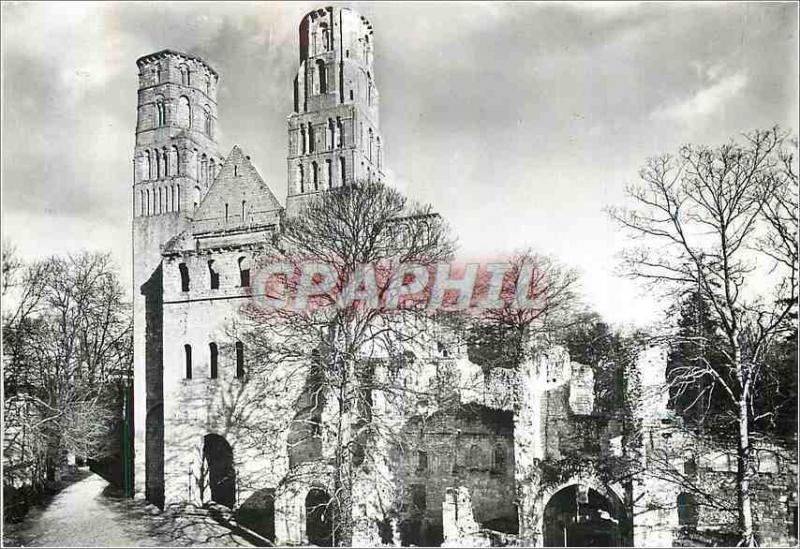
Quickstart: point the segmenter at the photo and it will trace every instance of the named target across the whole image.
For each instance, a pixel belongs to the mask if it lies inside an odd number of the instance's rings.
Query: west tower
[[[200,58],[171,50],[165,50],[137,59],[139,75],[136,136],[133,163],[133,235],[134,369],[135,489],[144,491],[148,500],[159,505],[163,504],[164,491],[163,472],[163,371],[161,251],[165,243],[185,229],[222,164],[216,141],[217,110],[216,95],[218,77],[217,72]]]
[[[383,145],[379,129],[379,96],[375,82],[373,63],[374,38],[372,26],[367,19],[350,9],[336,6],[311,11],[303,19],[299,28],[300,64],[294,83],[294,109],[288,120],[288,155],[287,215],[293,215],[308,198],[326,190],[360,181],[383,181]]]

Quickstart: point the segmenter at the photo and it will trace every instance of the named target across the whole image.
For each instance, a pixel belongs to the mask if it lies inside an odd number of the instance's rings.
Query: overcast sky
[[[797,4],[789,3],[504,4],[496,3],[350,3],[372,22],[376,38],[375,75],[381,95],[381,126],[390,181],[412,197],[430,203],[452,223],[466,255],[497,254],[528,245],[582,270],[585,301],[613,322],[639,324],[656,319],[658,310],[634,283],[615,276],[616,254],[626,242],[601,209],[622,202],[625,183],[633,183],[646,157],[670,151],[687,142],[717,145],[745,131],[777,125],[798,131],[798,61]],[[2,3],[2,234],[27,258],[82,249],[113,250],[127,282],[130,278],[132,156],[136,115],[137,57],[168,47],[200,55],[219,71],[219,138],[222,152],[239,143],[283,202],[286,189],[286,118],[292,108],[292,83],[298,60],[297,26],[305,12],[324,4],[288,3]]]

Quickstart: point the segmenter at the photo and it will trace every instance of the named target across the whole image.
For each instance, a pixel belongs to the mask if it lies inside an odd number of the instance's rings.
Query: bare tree
[[[4,365],[6,435],[11,424],[21,426],[4,439],[6,455],[11,455],[32,456],[34,473],[52,479],[60,462],[62,449],[88,457],[101,457],[106,450],[107,436],[118,411],[113,408],[114,390],[109,383],[113,374],[129,370],[132,358],[131,319],[129,307],[123,302],[123,292],[108,254],[83,253],[65,258],[54,257],[25,266],[15,291],[13,306],[4,309],[3,330],[5,348]]]
[[[396,191],[374,182],[334,189],[311,202],[297,216],[287,220],[277,242],[278,254],[258,260],[258,268],[263,273],[279,263],[291,266],[278,291],[271,284],[258,282],[253,292],[265,292],[265,298],[281,300],[284,291],[296,298],[285,306],[258,307],[258,299],[246,311],[247,325],[238,327],[251,352],[260,354],[271,364],[282,364],[280,372],[264,372],[266,391],[305,387],[297,403],[289,444],[299,451],[322,440],[334,449],[332,493],[333,536],[335,544],[349,544],[353,532],[352,495],[357,476],[386,470],[375,463],[386,456],[376,447],[392,438],[386,406],[403,387],[392,383],[392,372],[406,364],[408,347],[432,330],[424,306],[425,294],[397,296],[397,274],[406,265],[414,264],[408,279],[424,279],[437,264],[451,259],[455,245],[443,220],[428,207],[412,204]],[[323,421],[325,412],[332,416]],[[307,271],[312,264],[317,271]]]
[[[721,337],[707,338],[706,345],[718,345],[718,353],[724,358],[717,368],[701,357],[684,363],[672,370],[671,384],[677,393],[702,388],[702,392],[719,391],[724,395],[736,433],[738,461],[737,472],[738,519],[742,545],[755,544],[750,485],[753,474],[751,431],[754,419],[770,410],[756,410],[759,382],[771,366],[764,360],[771,345],[790,329],[797,302],[797,214],[796,207],[797,177],[794,168],[795,159],[787,146],[787,135],[776,129],[745,134],[743,144],[732,142],[714,149],[702,146],[684,146],[678,156],[666,155],[651,159],[640,173],[642,183],[627,190],[636,207],[629,209],[611,209],[610,214],[642,245],[626,251],[623,266],[629,275],[648,281],[656,289],[674,297],[696,292],[708,305]]]
[[[524,361],[530,348],[529,343],[534,336],[551,334],[565,329],[575,320],[579,305],[579,299],[576,292],[579,282],[578,272],[562,264],[553,258],[526,249],[516,252],[507,263],[498,295],[498,304],[476,310],[478,316],[471,326],[471,342],[476,360],[487,370],[495,366],[516,368]],[[492,272],[481,271],[476,286],[476,293],[483,295],[491,292]]]

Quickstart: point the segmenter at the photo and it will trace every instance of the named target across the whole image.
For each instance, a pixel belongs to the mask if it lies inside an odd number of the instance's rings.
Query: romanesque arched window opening
[[[308,152],[311,153],[315,152],[315,138],[313,126],[309,121],[307,130],[308,140]]]
[[[332,187],[333,177],[332,167],[332,163],[330,159],[327,159],[325,162],[326,167],[325,170],[325,187],[329,189]]]
[[[302,165],[298,165],[297,168],[297,177],[299,185],[299,189],[300,193],[304,193],[305,191],[304,169]]]
[[[340,179],[340,183],[342,187],[345,186],[346,182],[346,161],[344,157],[340,157],[339,159]]]
[[[229,204],[227,203],[225,203],[224,208],[224,219],[226,224],[228,223],[229,219]]]
[[[328,51],[332,48],[331,39],[331,33],[327,23],[320,23],[321,33],[322,47],[323,51]]]
[[[162,152],[163,157],[164,177],[168,177],[172,175],[171,170],[169,154],[166,148]]]
[[[298,141],[298,154],[305,154],[307,149],[306,146],[306,139],[307,137],[305,127],[301,125],[300,130],[300,137]]]
[[[219,289],[219,273],[215,271],[214,264],[214,260],[208,260],[208,266],[210,278],[210,287],[212,290]]]
[[[194,189],[195,194],[194,201],[194,209],[196,210],[199,205],[201,201],[202,192],[199,186],[195,186]]]
[[[493,451],[493,460],[492,467],[494,472],[499,473],[504,473],[506,469],[506,451],[505,447],[501,444],[495,444]]]
[[[343,126],[340,117],[336,117],[336,124],[335,147],[340,148],[343,146]]]
[[[218,379],[218,348],[216,343],[213,342],[209,344],[210,362],[210,370],[209,375],[211,379]]]
[[[191,107],[189,99],[185,96],[180,96],[178,103],[178,126],[185,128],[191,128],[192,124]]]
[[[179,263],[179,269],[181,281],[181,292],[188,292],[190,288],[190,280],[188,268],[185,263]]]
[[[189,68],[185,65],[181,65],[179,69],[181,74],[181,83],[186,86],[190,85]]]
[[[158,127],[164,126],[166,123],[166,117],[165,104],[163,98],[159,97],[155,101],[156,109],[156,122]]]
[[[191,345],[185,343],[184,347],[185,363],[185,379],[192,379],[192,350]]]
[[[377,152],[376,150],[377,164],[378,169],[382,169],[382,149],[381,144],[380,137],[377,137],[376,140]]]
[[[246,257],[240,257],[238,261],[240,277],[240,287],[250,287],[250,260]]]
[[[417,466],[416,468],[418,472],[424,472],[428,470],[428,455],[426,451],[418,450],[417,453]]]
[[[370,161],[370,162],[374,162],[373,155],[373,143],[374,139],[373,130],[370,128],[368,131],[369,136],[368,157]]]
[[[162,168],[161,155],[157,149],[153,150],[153,154],[155,161],[155,168],[154,179],[160,179],[162,174]]]
[[[177,185],[176,188],[177,193],[176,196],[177,205],[176,207],[176,211],[180,212],[181,210],[181,189],[180,185]]]
[[[150,215],[151,213],[150,198],[150,191],[148,188],[146,191],[146,215]]]
[[[318,86],[318,93],[323,94],[327,93],[327,73],[325,63],[322,59],[318,59],[316,63]]]
[[[213,123],[210,108],[207,104],[204,108],[204,128],[205,134],[209,137],[213,137]]]
[[[245,372],[244,365],[244,353],[243,342],[237,341],[235,345],[236,357],[236,378],[240,379],[244,377]]]
[[[147,179],[153,179],[153,169],[151,155],[150,150],[146,151],[145,150],[146,165],[146,169]]]
[[[177,146],[172,146],[170,152],[172,160],[173,170],[173,175],[180,176],[182,171],[181,168],[179,152]]]
[[[140,208],[140,216],[144,216],[145,214],[145,195],[143,190],[140,190],[139,204]]]
[[[316,162],[312,162],[312,175],[314,190],[317,191],[319,190],[319,186],[318,165]]]
[[[326,130],[326,149],[329,150],[333,149],[334,145],[334,124],[333,119],[329,118],[327,123]]]

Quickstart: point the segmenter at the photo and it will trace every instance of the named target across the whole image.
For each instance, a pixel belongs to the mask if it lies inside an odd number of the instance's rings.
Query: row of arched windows
[[[168,68],[167,64],[159,64],[150,70],[151,80],[152,85],[167,82]],[[187,64],[182,64],[177,67],[180,74],[180,84],[187,86],[191,86],[194,80],[193,73]],[[207,96],[211,95],[212,80],[209,74],[202,75],[202,86],[197,87],[205,92]]]
[[[250,262],[249,258],[242,256],[237,259],[239,275],[239,287],[245,288],[250,286]],[[208,260],[207,264],[209,276],[209,287],[213,290],[219,289],[220,283],[220,276],[215,266],[215,260]],[[184,263],[178,264],[181,281],[181,291],[186,292],[190,291],[190,276],[188,266]]]
[[[181,192],[180,185],[175,184],[158,187],[151,189],[140,190],[139,205],[140,203],[140,215],[143,216],[155,215],[173,212],[179,212],[181,207]]]
[[[184,96],[178,97],[177,116],[177,123],[179,127],[186,128],[193,128],[193,117],[191,103],[188,97]],[[155,100],[155,127],[162,127],[168,124],[168,106],[163,96],[158,95]],[[211,107],[205,104],[203,107],[204,133],[209,137],[213,139],[214,125]]]
[[[176,145],[168,148],[148,150],[144,151],[144,173],[146,179],[153,180],[182,175],[180,169],[179,154]]]
[[[325,124],[324,141],[323,145],[325,150],[332,150],[335,148],[342,148],[344,145],[344,125],[340,117],[335,117],[337,119],[329,118]],[[297,140],[297,154],[306,154],[315,152],[316,146],[316,132],[314,127],[310,122],[299,127],[299,136]]]
[[[297,187],[300,193],[311,192],[315,192],[323,190],[327,190],[335,186],[335,180],[332,159],[327,159],[322,162],[314,161],[307,166],[299,163],[296,168],[296,173]],[[339,157],[339,186],[344,186],[346,183],[346,161],[344,157]]]
[[[215,341],[209,344],[209,379],[217,379],[219,372],[219,350]],[[244,348],[242,342],[238,341],[235,344],[235,376],[239,379],[243,378],[245,374],[244,355]],[[193,365],[192,346],[186,343],[184,346],[185,372],[185,379],[193,379]]]

